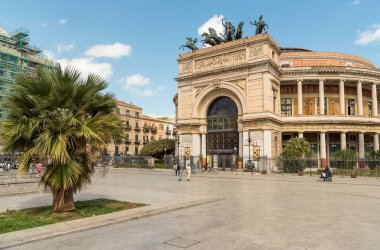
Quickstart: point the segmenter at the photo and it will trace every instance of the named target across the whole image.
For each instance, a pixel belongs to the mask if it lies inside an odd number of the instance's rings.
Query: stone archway
[[[238,106],[229,96],[221,96],[212,101],[207,110],[206,121],[207,119],[207,129],[206,152],[209,158],[210,163],[216,168],[229,168],[234,166],[235,157],[238,152],[239,148],[238,119]]]

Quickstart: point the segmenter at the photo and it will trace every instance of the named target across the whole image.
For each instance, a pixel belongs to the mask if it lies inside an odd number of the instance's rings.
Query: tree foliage
[[[89,182],[94,171],[92,164],[93,157],[113,139],[118,140],[122,135],[122,122],[114,113],[116,105],[112,95],[107,93],[101,93],[107,88],[107,83],[101,77],[91,74],[84,79],[78,70],[67,68],[64,72],[58,64],[54,69],[46,70],[41,69],[34,75],[18,75],[10,93],[4,100],[4,105],[7,110],[6,118],[1,122],[0,139],[4,144],[2,150],[12,152],[21,151],[19,171],[25,173],[29,171],[30,163],[39,159],[46,169],[40,182],[51,190],[53,195],[53,211],[70,211],[75,209],[73,193],[79,191]]]
[[[347,149],[346,149],[338,151],[335,155],[334,163],[334,167],[335,167],[339,169],[353,169],[356,165],[358,158],[357,154],[353,150]]]
[[[310,143],[305,140],[306,139],[300,138],[293,138],[288,141],[288,142],[283,151],[281,155],[283,160],[283,164],[284,172],[289,173],[295,173],[302,172],[306,167],[306,161],[304,157],[308,156],[309,155],[313,152],[310,147]]]
[[[379,167],[380,167],[380,150],[376,150],[378,151],[371,151],[366,157],[367,164],[370,169],[373,170]]]
[[[150,156],[157,158],[163,158],[163,157],[165,153],[165,147],[166,149],[166,154],[171,154],[174,152],[175,146],[175,141],[171,139],[160,139],[162,140],[152,141],[148,143],[141,149],[140,153],[141,155]]]

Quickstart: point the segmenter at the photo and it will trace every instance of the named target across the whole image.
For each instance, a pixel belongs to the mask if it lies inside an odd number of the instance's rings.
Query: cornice
[[[282,76],[291,75],[307,74],[318,73],[332,73],[337,74],[342,73],[347,74],[351,74],[367,76],[380,77],[380,71],[378,70],[373,70],[360,68],[340,67],[336,66],[332,67],[331,66],[327,67],[309,66],[311,67],[300,67],[286,68],[282,68],[283,74]]]
[[[266,61],[253,62],[235,65],[227,66],[222,68],[214,69],[208,71],[193,73],[175,78],[173,79],[179,82],[179,81],[183,81],[199,79],[199,78],[211,76],[216,75],[223,73],[230,73],[242,71],[244,70],[247,71],[257,68],[261,66],[271,66],[272,68],[273,69],[281,72],[281,69],[277,64],[270,60],[264,60]],[[269,67],[268,70],[270,70]]]

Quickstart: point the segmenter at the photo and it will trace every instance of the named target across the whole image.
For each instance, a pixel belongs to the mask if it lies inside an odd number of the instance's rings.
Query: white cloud
[[[55,53],[49,50],[44,50],[43,53],[47,58],[51,60],[54,59]]]
[[[372,42],[380,41],[380,24],[376,24],[372,26],[371,29],[361,32],[360,30],[358,33],[358,38],[355,42],[355,44],[362,45],[366,45]]]
[[[58,54],[61,54],[63,52],[69,52],[74,48],[74,44],[58,44],[57,46],[57,50]]]
[[[66,68],[68,66],[74,67],[82,72],[82,76],[85,77],[89,74],[92,73],[96,74],[103,77],[105,80],[109,80],[111,77],[113,72],[112,71],[112,65],[108,63],[99,63],[95,62],[92,58],[74,58],[69,60],[67,59],[63,59],[57,60],[61,65],[62,68]]]
[[[224,19],[223,15],[214,15],[213,17],[206,21],[203,25],[198,28],[198,33],[200,37],[204,32],[209,32],[207,28],[211,27],[215,29],[217,34],[223,33],[224,31],[224,27],[222,23],[223,17]]]
[[[147,85],[149,82],[150,81],[149,78],[147,78],[139,74],[134,74],[136,75],[128,76],[127,76],[119,80],[119,82],[123,84],[124,87],[139,86]]]
[[[361,3],[363,1],[361,0],[353,0],[355,1],[351,1],[350,4],[351,5],[357,5]]]
[[[96,45],[86,50],[85,54],[86,56],[95,57],[109,57],[114,59],[119,58],[123,56],[127,56],[130,55],[132,48],[128,44],[124,44],[117,42],[113,44],[102,44]]]
[[[163,86],[159,86],[155,88],[148,88],[149,82],[150,82],[149,78],[143,76],[139,74],[134,74],[136,75],[128,76],[124,77],[119,80],[118,81],[124,89],[138,96],[145,97],[154,96],[164,89],[164,87]]]
[[[58,20],[58,23],[62,25],[66,25],[65,24],[67,21],[67,19],[64,19],[62,18]]]

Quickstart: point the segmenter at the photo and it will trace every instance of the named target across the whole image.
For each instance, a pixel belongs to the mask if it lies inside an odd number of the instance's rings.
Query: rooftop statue
[[[256,30],[255,35],[260,34],[264,33],[262,32],[264,31],[268,31],[266,30],[270,28],[269,27],[265,22],[262,15],[260,15],[258,23],[257,21],[254,21],[253,24],[250,20],[250,24],[256,26]]]
[[[242,38],[243,32],[243,27],[244,23],[242,20],[238,25],[237,30],[235,36],[235,40]]]
[[[226,22],[225,24],[223,19],[222,22],[222,23],[224,27],[225,31],[223,37],[224,35],[225,41],[226,42],[234,40],[235,36],[234,38],[235,32],[235,28],[231,22]]]
[[[185,44],[180,46],[179,49],[185,50],[183,49],[187,48],[191,50],[191,51],[198,50],[198,49],[196,45],[197,42],[197,38],[194,38],[194,39],[191,37],[186,37],[187,40]]]
[[[201,35],[204,39],[200,41],[202,42],[204,46],[207,44],[211,46],[217,45],[217,42],[213,39],[209,33],[205,32]]]
[[[212,39],[217,43],[215,44],[220,44],[224,42],[224,39],[217,34],[215,29],[210,27],[209,30],[209,34]]]

